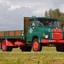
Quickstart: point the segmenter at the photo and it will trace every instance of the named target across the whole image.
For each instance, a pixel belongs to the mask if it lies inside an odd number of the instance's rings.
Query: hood
[[[62,34],[60,34],[60,31],[61,29],[55,27],[54,26],[40,26],[40,27],[38,27],[36,29],[37,32],[39,32],[40,35],[42,36],[43,35],[43,38],[44,38],[44,36],[48,36],[49,39],[57,39],[57,38],[60,38],[61,35],[61,38],[62,38]],[[56,32],[52,31],[55,30]],[[61,33],[63,33],[61,32]],[[57,35],[59,35],[57,36]],[[59,36],[59,37],[58,36]]]

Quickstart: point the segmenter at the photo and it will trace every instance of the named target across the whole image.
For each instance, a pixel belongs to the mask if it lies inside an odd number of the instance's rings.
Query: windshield
[[[43,21],[44,26],[58,26],[58,25],[57,21]]]
[[[47,20],[43,21],[45,20],[41,21],[36,21],[37,26],[59,26],[59,21],[55,21],[51,20],[53,21]]]

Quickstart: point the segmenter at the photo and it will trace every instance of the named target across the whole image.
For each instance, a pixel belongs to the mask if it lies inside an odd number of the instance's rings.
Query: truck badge
[[[29,32],[32,33],[34,31],[30,28]]]

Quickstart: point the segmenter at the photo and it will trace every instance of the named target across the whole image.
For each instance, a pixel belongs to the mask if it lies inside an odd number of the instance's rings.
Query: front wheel
[[[41,43],[39,43],[37,39],[34,39],[33,44],[33,51],[41,51],[42,50],[42,46]]]

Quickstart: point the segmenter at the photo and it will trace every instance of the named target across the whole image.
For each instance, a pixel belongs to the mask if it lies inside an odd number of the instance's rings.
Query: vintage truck
[[[24,30],[9,31],[0,31],[0,37],[1,49],[4,51],[12,51],[13,48],[17,48],[18,47],[23,51],[31,51],[31,49],[34,51],[41,51],[42,50],[42,46],[45,44],[54,44],[56,46],[56,50],[59,51],[63,52],[64,50],[64,33],[61,27],[60,26],[58,19],[53,18],[39,17],[24,17]]]

